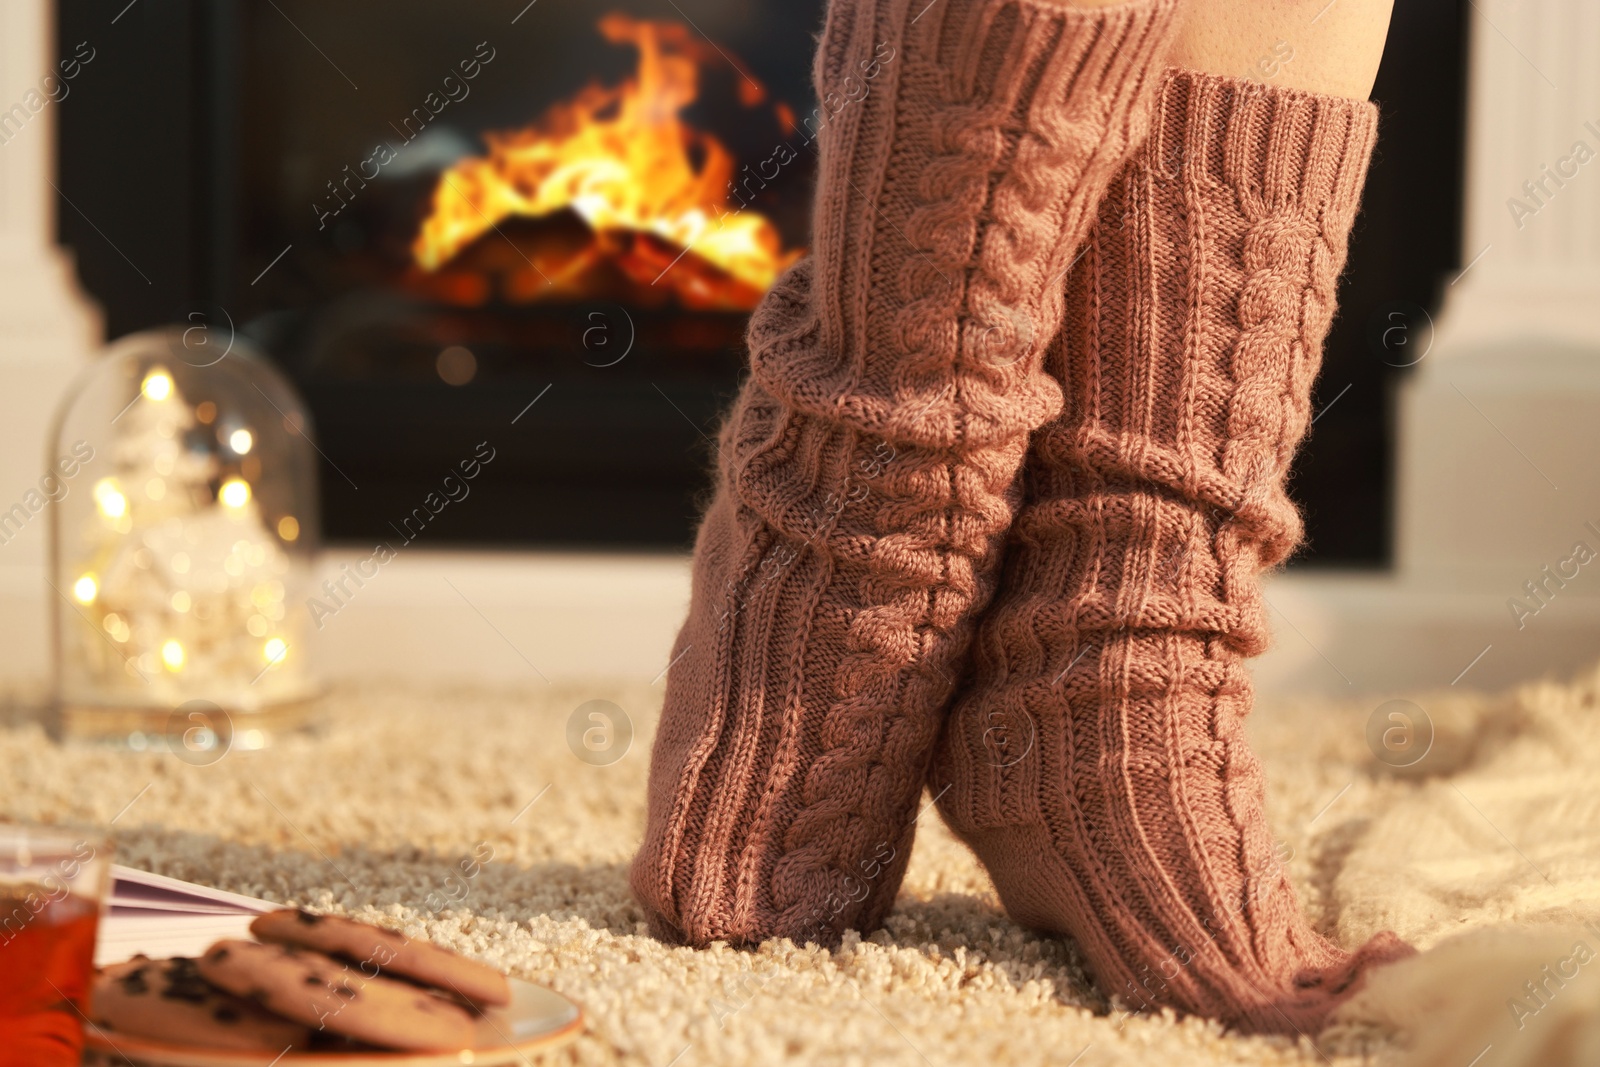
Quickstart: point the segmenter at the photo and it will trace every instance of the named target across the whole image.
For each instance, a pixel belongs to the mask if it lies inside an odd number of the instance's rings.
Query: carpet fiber
[[[575,997],[591,1016],[590,1032],[550,1062],[691,1067],[795,1062],[829,1064],[1247,1064],[1466,1063],[1488,1042],[1480,1067],[1498,1063],[1594,1063],[1598,965],[1541,985],[1541,967],[1571,957],[1575,938],[1600,951],[1600,868],[1600,787],[1589,767],[1600,746],[1599,675],[1567,685],[1539,684],[1508,695],[1413,695],[1436,728],[1432,751],[1417,767],[1393,771],[1375,760],[1365,738],[1375,702],[1259,708],[1251,727],[1269,777],[1269,809],[1284,858],[1318,924],[1348,946],[1387,926],[1426,950],[1466,930],[1512,926],[1513,934],[1474,934],[1395,969],[1318,1041],[1235,1037],[1202,1020],[1122,1015],[1090,986],[1075,947],[1007,921],[981,869],[925,807],[906,883],[886,929],[832,953],[773,942],[754,952],[670,948],[647,937],[624,874],[640,832],[648,747],[662,686],[550,686],[536,680],[520,691],[373,686],[335,691],[327,731],[261,752],[234,751],[203,767],[167,755],[54,746],[37,723],[37,694],[11,694],[0,711],[0,818],[114,825],[119,862],[274,900],[351,914],[427,937]],[[624,756],[605,766],[582,743],[606,746],[605,723],[573,712],[596,698],[624,708],[637,732]],[[1508,1005],[1527,979],[1545,992],[1519,1013]]]

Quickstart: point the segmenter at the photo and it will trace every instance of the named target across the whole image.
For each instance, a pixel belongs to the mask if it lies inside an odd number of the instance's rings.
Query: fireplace
[[[498,454],[493,476],[430,530],[430,540],[627,546],[688,543],[719,414],[738,385],[744,318],[779,272],[802,254],[814,153],[803,149],[764,178],[756,170],[778,144],[801,144],[809,99],[804,51],[820,9],[803,3],[750,21],[703,3],[699,12],[644,0],[597,5],[549,4],[489,11],[431,4],[246,4],[241,7],[244,202],[242,267],[288,249],[258,283],[255,329],[307,394],[329,461],[326,520],[331,538],[384,537],[387,523],[413,511],[455,461],[486,441]],[[377,25],[389,54],[372,47]]]
[[[213,331],[237,328],[272,353],[308,398],[324,458],[324,522],[330,540],[396,539],[395,526],[428,498],[457,461],[486,446],[496,454],[469,498],[440,513],[425,535],[429,543],[680,546],[692,539],[719,415],[739,386],[745,317],[779,273],[805,252],[817,119],[808,81],[819,2],[732,6],[684,0],[610,0],[603,4],[312,3],[307,0],[244,1],[190,11],[191,74],[211,95],[192,148],[225,165],[201,179],[212,203],[214,278],[182,316]]]
[[[114,336],[165,321],[241,333],[269,351],[305,394],[320,436],[326,537],[359,545],[389,539],[459,462],[491,447],[495,455],[467,498],[441,511],[418,541],[429,545],[686,547],[708,488],[716,424],[742,379],[744,319],[773,276],[806,249],[818,118],[808,76],[823,0],[605,0],[494,0],[463,6],[436,0],[182,0],[134,5],[110,24],[99,5],[61,0],[61,54],[87,39],[97,52],[61,109],[61,231]],[[1456,258],[1461,36],[1458,0],[1419,0],[1398,12],[1377,93],[1386,117],[1317,400],[1318,422],[1295,471],[1294,491],[1305,506],[1313,560],[1379,564],[1389,555],[1390,391],[1408,359],[1386,339],[1424,331],[1443,273]]]

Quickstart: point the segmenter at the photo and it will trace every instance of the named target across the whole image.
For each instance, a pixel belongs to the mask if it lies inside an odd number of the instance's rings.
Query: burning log
[[[669,293],[687,307],[748,310],[802,251],[784,249],[776,226],[762,214],[730,202],[736,164],[720,140],[681,121],[680,112],[698,97],[700,63],[717,54],[676,23],[638,20],[613,12],[600,20],[599,30],[611,43],[635,45],[640,57],[635,76],[612,88],[592,83],[524,129],[486,135],[487,155],[460,160],[442,175],[413,248],[412,286],[455,303],[478,303],[496,298],[515,302],[620,294],[649,307]],[[740,78],[741,101],[748,107],[762,101],[765,91],[749,77]]]

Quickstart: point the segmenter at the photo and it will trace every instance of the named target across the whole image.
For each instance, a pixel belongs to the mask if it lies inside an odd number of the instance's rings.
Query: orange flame
[[[597,24],[607,41],[638,47],[637,75],[612,88],[591,83],[568,102],[555,104],[533,125],[518,131],[486,134],[487,155],[460,160],[443,174],[412,250],[415,262],[427,272],[436,272],[469,245],[510,217],[540,218],[568,208],[595,234],[591,247],[565,264],[567,276],[595,263],[597,251],[610,257],[635,282],[648,285],[664,280],[691,306],[751,307],[801,252],[784,250],[776,226],[757,212],[732,208],[726,194],[736,170],[732,155],[715,137],[682,123],[678,114],[698,97],[699,63],[716,54],[676,23],[638,20],[613,12]],[[765,90],[741,72],[740,96],[746,107],[762,101]],[[685,269],[672,255],[693,256],[717,270]],[[641,256],[641,234],[663,245],[667,253]],[[545,289],[561,289],[557,279],[539,270]]]

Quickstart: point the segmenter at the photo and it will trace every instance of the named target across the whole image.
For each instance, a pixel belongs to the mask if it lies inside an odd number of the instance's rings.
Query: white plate
[[[585,1022],[579,1005],[547,988],[511,977],[512,1000],[508,1007],[490,1009],[479,1019],[473,1048],[449,1052],[383,1051],[338,1052],[311,1051],[282,1054],[201,1048],[154,1040],[86,1026],[86,1045],[91,1050],[124,1058],[143,1067],[373,1067],[444,1067],[461,1064],[485,1067],[520,1063],[526,1055],[564,1044],[579,1035]]]

